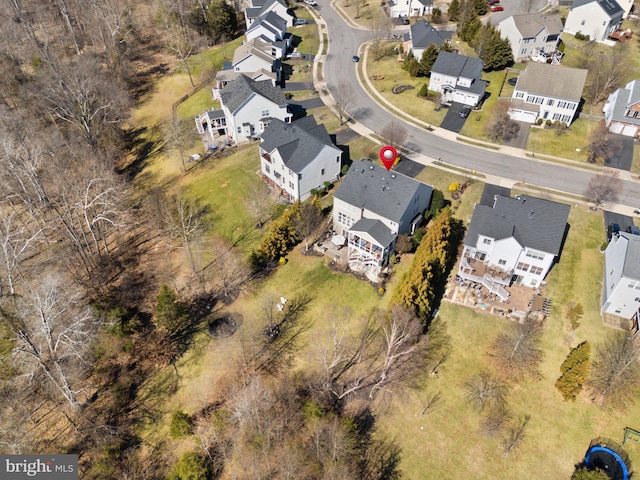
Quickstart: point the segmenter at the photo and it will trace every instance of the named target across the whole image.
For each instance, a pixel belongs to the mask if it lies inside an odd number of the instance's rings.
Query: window
[[[543,253],[532,250],[528,250],[525,256],[530,258],[535,259],[541,260],[544,259],[544,255]]]
[[[553,106],[554,104],[554,100],[552,99],[548,99],[547,101],[547,105],[549,106]]]
[[[554,121],[558,120],[561,116],[560,114],[556,113],[555,112],[552,118]]]
[[[267,173],[270,173],[270,167],[268,165],[264,165],[264,168]]]
[[[623,308],[623,306],[618,306],[615,311],[614,313],[616,314],[620,314],[622,312]]]
[[[506,260],[502,259],[501,258],[498,262],[498,264],[502,266],[506,265]]]
[[[350,217],[339,211],[338,216],[338,222],[349,227],[351,227],[355,221]]]
[[[321,175],[325,175],[325,170],[323,167],[321,170]]]
[[[523,271],[523,272],[527,272],[530,266],[529,264],[526,264],[522,262],[518,262],[516,269]]]
[[[585,20],[582,20],[580,25],[582,26],[585,25]]]
[[[516,98],[520,98],[520,99],[524,98],[524,92],[516,92]]]
[[[640,302],[640,297],[637,297],[633,300],[636,302]]]
[[[530,270],[530,273],[534,275],[539,275],[543,272],[543,268],[541,267],[532,266]]]
[[[237,133],[241,133],[242,131],[241,127],[238,127],[237,129]]]
[[[294,185],[293,182],[290,181],[288,182],[289,186],[290,189],[294,189]]]
[[[561,108],[566,108],[567,106],[567,102],[563,101],[559,101],[558,103],[558,107]]]
[[[492,243],[491,240],[491,239],[486,238],[484,239],[483,240],[483,244],[490,245]]]
[[[269,116],[269,111],[267,108],[266,110],[262,110],[261,116],[265,117]]]
[[[523,48],[520,53],[522,54],[520,55],[525,55],[527,51],[527,49],[525,48]]]
[[[299,172],[298,177],[299,180],[302,179],[302,174],[300,173]]]
[[[340,156],[337,156],[336,159],[336,163],[339,163],[340,161]]]

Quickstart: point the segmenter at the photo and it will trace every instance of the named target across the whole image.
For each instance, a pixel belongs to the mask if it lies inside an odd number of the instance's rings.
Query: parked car
[[[472,110],[473,109],[469,106],[466,106],[465,104],[458,115],[462,118],[464,118],[468,117],[468,116]]]
[[[510,85],[515,86],[517,82],[517,77],[512,77],[508,79],[507,82]]]
[[[286,59],[297,60],[304,59],[304,55],[301,52],[295,51],[285,57],[288,58]]]
[[[358,56],[354,55],[352,58],[352,61],[355,63],[359,62],[359,60],[360,60]]]
[[[410,23],[410,21],[408,17],[406,16],[402,16],[401,19],[402,24],[407,25],[411,24]]]
[[[490,6],[493,5],[499,4],[500,0],[489,0],[488,2]]]
[[[635,235],[640,235],[640,228],[634,225],[630,225],[627,229],[627,232],[632,234]]]
[[[504,9],[499,3],[491,6],[491,10],[492,12],[496,12],[503,11]]]
[[[304,0],[304,3],[311,6],[316,7],[318,6],[317,2],[314,0]]]
[[[308,20],[301,18],[299,18],[295,20],[295,25],[298,26],[305,25],[309,23]]]
[[[620,232],[620,228],[619,224],[615,223],[612,223],[608,225],[607,230],[607,241],[611,241],[612,237]]]

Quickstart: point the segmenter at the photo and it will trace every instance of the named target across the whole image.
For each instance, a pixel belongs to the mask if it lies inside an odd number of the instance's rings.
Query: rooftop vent
[[[373,170],[374,168],[373,164],[372,166],[371,164],[369,167],[370,170]]]
[[[535,212],[533,211],[532,210],[529,214],[529,218],[532,218],[533,217]]]
[[[391,178],[394,179],[396,178],[396,175],[395,174],[391,174]]]

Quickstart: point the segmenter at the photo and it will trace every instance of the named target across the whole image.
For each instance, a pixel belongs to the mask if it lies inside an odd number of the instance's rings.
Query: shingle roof
[[[481,75],[484,64],[480,59],[457,54],[445,51],[441,51],[438,56],[432,67],[432,72],[436,72],[444,75],[474,79],[479,79]]]
[[[269,11],[269,12],[258,17],[252,24],[249,28],[247,32],[249,32],[262,26],[268,30],[274,33],[281,34],[285,32],[287,27],[287,21],[281,17],[274,11]]]
[[[318,125],[313,116],[306,116],[289,124],[274,118],[261,135],[262,141],[260,148],[267,152],[271,152],[277,149],[287,167],[298,174],[316,158],[326,146],[336,148],[336,155],[340,152],[334,145],[324,125]]]
[[[612,108],[612,120],[618,121],[634,125],[640,125],[640,118],[634,117],[629,117],[625,116],[627,108],[640,101],[640,81],[634,80],[626,85],[625,88],[620,88],[615,94],[615,103],[609,108]]]
[[[514,198],[497,195],[493,208],[482,205],[476,205],[465,239],[464,244],[475,248],[479,234],[496,240],[513,237],[524,247],[558,255],[563,241],[570,209],[569,205],[538,198],[519,195]]]
[[[254,93],[260,95],[278,105],[286,105],[287,101],[282,91],[267,81],[255,81],[243,74],[232,80],[220,91],[221,102],[225,106],[233,113],[245,101]]]
[[[232,63],[234,66],[244,59],[252,55],[256,56],[266,63],[273,66],[274,58],[265,52],[268,46],[270,50],[270,44],[257,38],[254,38],[238,46],[234,52]]]
[[[364,208],[386,219],[399,223],[414,195],[420,189],[428,189],[428,194],[431,195],[432,187],[394,171],[388,171],[384,168],[365,161],[354,161],[338,189],[335,193],[334,197],[358,208]]]
[[[261,10],[261,14],[271,7],[274,3],[278,3],[288,9],[288,6],[285,0],[267,0],[262,6]]]
[[[620,232],[619,236],[626,238],[628,241],[623,268],[622,275],[626,277],[640,280],[640,236],[626,233]]]
[[[368,234],[380,245],[384,247],[389,246],[396,236],[391,231],[386,225],[379,220],[365,218],[361,218],[348,230],[352,232],[363,232]]]
[[[412,25],[410,29],[410,36],[412,43],[414,49],[425,48],[432,44],[439,46],[451,39],[451,32],[440,32],[437,30],[429,23],[423,19],[421,19]],[[448,33],[448,35],[443,35],[443,33]]]
[[[563,25],[559,15],[551,15],[539,13],[528,13],[530,14],[513,15],[513,20],[517,29],[518,29],[523,38],[531,38],[536,37],[539,32],[544,28],[546,28],[550,35],[557,35],[561,33],[563,29]]]
[[[516,89],[525,92],[556,98],[576,101],[580,101],[588,71],[584,69],[573,68],[559,65],[552,65],[544,63],[532,62],[527,64],[526,68],[519,76],[517,82]]]
[[[570,8],[572,10],[578,7],[594,2],[598,4],[610,18],[620,15],[621,17],[624,12],[618,3],[614,0],[574,0]]]

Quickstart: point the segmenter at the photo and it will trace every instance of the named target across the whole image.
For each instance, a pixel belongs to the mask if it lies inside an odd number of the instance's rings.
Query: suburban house
[[[287,30],[287,21],[273,11],[270,11],[257,18],[247,30],[245,34],[247,40],[258,38],[265,42],[271,43],[276,48],[281,51],[286,52],[290,45],[292,36]]]
[[[428,90],[442,93],[442,104],[448,104],[456,102],[475,107],[484,98],[487,83],[480,79],[484,65],[480,59],[445,51],[441,51],[432,67]]]
[[[346,238],[348,249],[348,260],[350,268],[376,278],[387,265],[398,234],[412,234],[422,221],[424,212],[429,207],[433,190],[430,186],[406,176],[365,161],[354,161],[334,196],[333,211],[333,228],[336,233]]]
[[[529,63],[519,76],[516,83],[508,111],[510,119],[535,124],[539,119],[564,122],[570,124],[573,120],[577,111],[588,72],[587,70],[543,63]]]
[[[245,24],[248,29],[256,19],[265,14],[272,11],[285,20],[289,26],[293,26],[294,19],[289,10],[286,0],[251,0],[250,5],[244,10]]]
[[[606,325],[622,329],[634,336],[638,331],[638,322],[640,314],[640,236],[621,232],[613,236],[605,251],[604,268],[604,278],[601,313],[603,321]]]
[[[514,61],[530,59],[547,63],[559,63],[561,55],[557,52],[557,48],[563,28],[561,17],[557,14],[527,13],[508,17],[499,23],[498,28],[502,38],[510,40]]]
[[[496,195],[493,206],[477,204],[465,237],[463,250],[458,273],[461,278],[481,284],[505,301],[510,297],[505,287],[516,284],[534,288],[539,288],[553,264],[559,257],[567,229],[567,221],[570,210],[569,205],[523,195],[512,197]]]
[[[387,5],[388,13],[391,18],[415,16],[422,16],[430,14],[433,12],[433,0],[388,0]]]
[[[605,122],[610,132],[620,134],[627,136],[637,137],[640,133],[640,81],[634,80],[626,84],[625,88],[619,88],[609,96],[603,108]]]
[[[232,141],[236,144],[245,140],[253,139],[259,136],[274,118],[281,120],[287,123],[291,121],[292,115],[289,110],[285,96],[279,88],[273,86],[270,82],[253,80],[244,74],[240,74],[237,78],[229,81],[219,93],[221,105],[221,110],[208,110],[195,119],[199,133],[209,132],[211,139],[215,142],[215,135],[226,136],[228,141]]]
[[[414,56],[419,60],[422,56],[423,51],[432,44],[434,44],[439,47],[444,44],[450,42],[452,33],[445,31],[441,32],[437,30],[429,23],[422,19],[411,25],[409,32],[405,34],[403,39],[404,43],[404,53],[412,51]]]
[[[573,34],[580,33],[597,42],[607,42],[610,35],[617,31],[623,19],[625,12],[618,2],[614,0],[574,0],[571,6],[565,22],[564,29],[566,33]],[[625,0],[625,4],[629,2]]]
[[[280,81],[281,63],[280,58],[284,52],[278,50],[272,43],[265,42],[258,38],[253,39],[245,41],[242,45],[238,46],[234,52],[232,63],[233,71],[248,74],[257,81],[264,80],[272,81],[273,85]],[[273,50],[280,55],[272,55]]]
[[[324,126],[317,124],[313,116],[307,116],[290,123],[284,122],[274,118],[261,134],[260,155],[262,177],[270,186],[278,190],[282,197],[291,202],[298,200],[303,201],[311,196],[311,189],[324,189],[324,182],[330,182],[336,180],[340,175],[342,151],[334,145]]]

